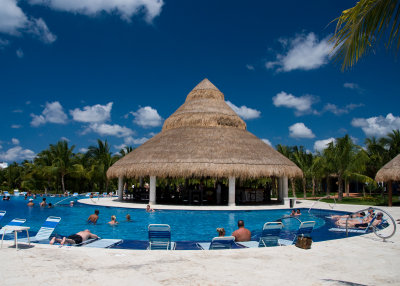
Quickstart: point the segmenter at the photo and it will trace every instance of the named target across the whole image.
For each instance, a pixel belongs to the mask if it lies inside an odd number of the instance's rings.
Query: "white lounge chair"
[[[169,225],[167,224],[150,224],[148,227],[149,242],[149,246],[148,249],[151,250],[174,250],[176,245],[175,242],[171,242],[171,230]]]
[[[226,236],[224,237],[214,237],[211,242],[212,243],[198,243],[198,246],[204,250],[211,250],[228,249],[232,249],[235,245],[235,237],[233,236]]]
[[[84,245],[81,247],[98,248],[110,248],[110,247],[120,243],[123,240],[119,239],[100,239],[93,242]]]
[[[297,239],[297,237],[302,235],[305,236],[310,236],[313,229],[315,225],[315,221],[306,221],[301,223],[296,233],[294,233],[292,237],[289,239],[278,239],[278,243],[281,245],[291,245],[295,243]]]
[[[35,236],[30,238],[30,241],[33,242],[48,241],[51,235],[60,221],[62,221],[60,217],[49,216],[46,220]],[[27,238],[23,238],[25,239],[20,239],[26,241],[27,241]]]
[[[5,226],[3,227],[10,226],[19,226],[23,224],[26,220],[27,219],[22,219],[16,218],[14,219]],[[5,230],[4,234],[9,234],[13,232],[12,230]],[[4,233],[1,231],[0,229],[0,233]]]

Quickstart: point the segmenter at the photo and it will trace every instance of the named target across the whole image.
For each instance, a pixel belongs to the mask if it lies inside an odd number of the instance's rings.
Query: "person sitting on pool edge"
[[[73,244],[80,244],[83,242],[88,241],[86,240],[93,238],[93,239],[97,239],[100,238],[96,235],[90,232],[91,231],[87,229],[71,235],[67,237],[64,237],[61,239],[54,237],[51,239],[50,243],[52,246],[55,242],[59,242],[62,245],[66,244],[64,243]]]
[[[239,220],[238,223],[238,229],[232,233],[232,237],[233,235],[235,237],[235,241],[240,242],[246,241],[250,241],[251,237],[251,232],[247,229],[244,226],[244,222],[243,220]]]
[[[223,228],[217,228],[216,231],[218,232],[218,236],[220,237],[224,237],[225,235],[225,229]]]
[[[91,223],[96,224],[99,217],[99,210],[95,210],[94,214],[90,215],[88,219],[87,220],[88,223]]]
[[[111,216],[111,221],[108,222],[108,224],[113,225],[117,225],[118,223],[116,220],[116,216],[114,215]]]

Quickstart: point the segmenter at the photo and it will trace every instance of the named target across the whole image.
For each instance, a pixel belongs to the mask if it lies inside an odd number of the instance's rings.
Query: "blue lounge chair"
[[[16,218],[14,219],[5,226],[5,227],[8,226],[19,226],[23,224],[26,220],[27,219],[22,219]],[[5,229],[4,234],[9,234],[13,232],[10,230],[6,230]]]
[[[295,243],[296,241],[298,236],[306,236],[310,237],[312,231],[315,225],[315,221],[304,221],[306,222],[301,222],[301,223],[297,232],[292,234],[292,236],[286,239],[278,239],[278,243],[281,245],[291,245]]]
[[[49,216],[46,220],[35,236],[30,238],[30,241],[33,242],[48,241],[51,235],[60,221],[62,221],[60,217]],[[26,240],[27,242],[27,238],[23,239],[20,240]]]
[[[174,250],[175,248],[175,242],[171,242],[171,230],[169,225],[167,224],[150,224],[148,227],[149,242],[149,246],[148,249],[151,250]]]
[[[199,247],[203,249],[204,250],[213,250],[228,249],[232,249],[235,245],[235,237],[233,236],[228,236],[224,237],[214,237],[211,242],[212,243],[198,243]]]

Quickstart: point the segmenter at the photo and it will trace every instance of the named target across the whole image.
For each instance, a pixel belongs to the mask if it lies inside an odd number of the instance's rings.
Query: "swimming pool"
[[[64,200],[53,208],[42,208],[38,206],[42,199],[38,197],[34,200],[35,206],[31,207],[26,206],[28,201],[21,197],[12,197],[10,201],[0,201],[0,210],[8,211],[1,223],[5,225],[14,218],[26,218],[25,225],[30,226],[32,235],[34,235],[48,216],[58,216],[62,218],[55,231],[56,235],[66,236],[84,229],[88,229],[103,238],[123,239],[125,241],[117,247],[126,248],[147,248],[148,233],[147,228],[149,224],[159,223],[171,225],[172,240],[178,242],[177,249],[181,247],[185,249],[192,248],[193,242],[208,241],[217,236],[216,227],[224,227],[228,236],[237,228],[237,222],[240,218],[245,221],[245,226],[252,231],[252,239],[257,241],[264,223],[270,221],[274,221],[290,214],[290,209],[269,210],[235,211],[199,211],[177,210],[160,210],[149,214],[143,209],[135,209],[95,206],[75,203],[73,207],[68,206],[71,199]],[[344,212],[316,209],[308,213],[308,209],[302,209],[302,215],[298,218],[302,221],[312,220],[317,222],[312,235],[313,241],[320,241],[333,239],[344,238],[345,233],[329,232],[329,228],[334,227],[333,221],[325,217],[334,214],[343,214]],[[99,219],[96,225],[89,224],[85,221],[97,208],[100,212]],[[114,214],[119,222],[118,226],[111,226],[107,223]],[[54,204],[65,198],[53,197],[47,197],[47,201]],[[295,231],[298,227],[298,223],[293,219],[293,223],[284,226]],[[127,222],[125,218],[128,213],[131,217],[132,222]]]

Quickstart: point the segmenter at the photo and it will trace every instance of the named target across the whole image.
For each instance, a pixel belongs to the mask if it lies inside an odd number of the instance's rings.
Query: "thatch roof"
[[[184,104],[165,121],[161,132],[115,163],[106,173],[109,178],[122,176],[129,177],[136,177],[153,175],[159,177],[226,177],[233,176],[243,178],[251,178],[275,176],[282,176],[295,177],[302,176],[302,171],[291,161],[251,133],[247,131],[245,122],[226,104],[223,94],[208,80],[204,79],[188,95]]]
[[[400,181],[400,154],[386,164],[378,171],[376,175],[375,180],[379,182],[396,181]]]

